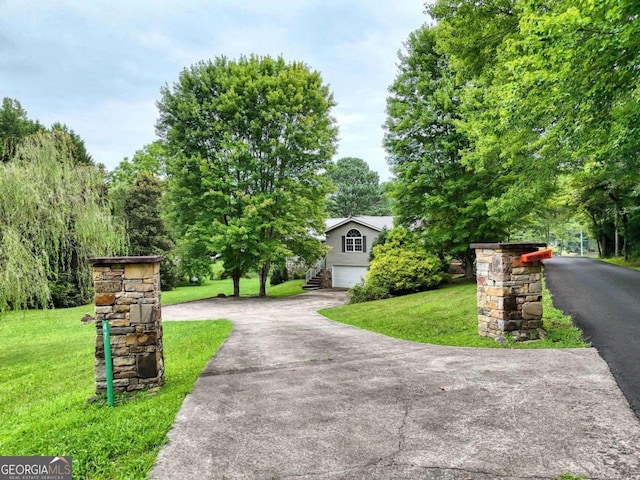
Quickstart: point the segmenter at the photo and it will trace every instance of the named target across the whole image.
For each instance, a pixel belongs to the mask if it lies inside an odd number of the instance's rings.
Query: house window
[[[358,229],[350,229],[347,233],[345,239],[345,252],[365,252],[364,238]]]

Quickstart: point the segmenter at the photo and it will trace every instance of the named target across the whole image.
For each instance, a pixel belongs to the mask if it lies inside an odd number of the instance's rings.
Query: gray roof
[[[357,217],[335,218],[330,218],[325,221],[326,227],[326,233],[342,225],[351,221],[365,226],[377,231],[381,231],[385,228],[389,229],[393,228],[393,216],[355,216]]]

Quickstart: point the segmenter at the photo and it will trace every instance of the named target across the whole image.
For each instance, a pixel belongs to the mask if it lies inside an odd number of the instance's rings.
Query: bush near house
[[[405,228],[399,226],[389,231],[385,242],[373,246],[370,268],[364,283],[356,286],[351,291],[351,303],[357,303],[427,290],[440,284],[446,277],[442,270],[442,264],[436,255],[428,252],[423,244],[417,236]]]
[[[391,296],[387,288],[373,285],[365,281],[361,281],[349,290],[350,298],[350,303],[353,304],[385,299]]]
[[[288,270],[286,264],[282,264],[276,266],[272,271],[270,279],[270,285],[275,286],[283,283],[289,280]]]

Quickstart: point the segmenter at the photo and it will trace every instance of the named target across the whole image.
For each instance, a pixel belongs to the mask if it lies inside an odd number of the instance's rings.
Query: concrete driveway
[[[214,299],[163,308],[163,319],[229,318],[235,325],[230,337],[206,366],[192,393],[186,398],[150,477],[160,479],[437,479],[441,480],[548,479],[566,473],[604,480],[640,478],[640,424],[595,349],[535,350],[483,349],[441,347],[398,340],[333,322],[315,313],[317,309],[345,302],[344,292],[321,290],[286,299]]]

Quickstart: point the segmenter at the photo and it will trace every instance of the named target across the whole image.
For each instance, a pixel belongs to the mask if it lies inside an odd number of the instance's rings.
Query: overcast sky
[[[387,88],[396,76],[397,54],[410,33],[429,20],[424,11],[424,0],[146,0],[0,0],[0,96],[18,99],[31,117],[48,126],[57,121],[65,123],[83,138],[94,159],[112,169],[122,160],[155,139],[156,105],[162,85],[175,83],[181,70],[199,61],[224,55],[232,59],[251,54],[282,56],[288,61],[302,61],[321,73],[339,105],[333,111],[340,129],[340,142],[337,157],[353,156],[363,158],[385,181],[389,176],[382,142]]]

